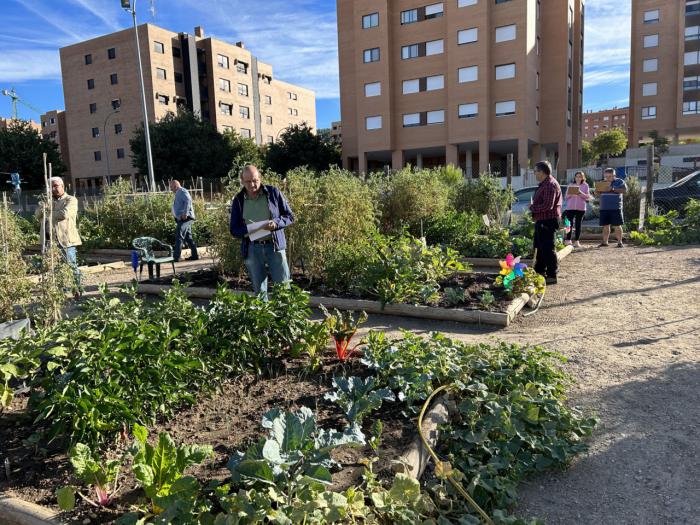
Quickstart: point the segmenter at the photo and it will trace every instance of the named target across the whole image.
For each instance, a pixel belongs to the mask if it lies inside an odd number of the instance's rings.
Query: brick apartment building
[[[37,132],[41,132],[41,127],[38,123],[31,119],[28,120],[0,117],[0,129],[7,129],[13,126],[15,123],[20,121],[28,123],[31,128],[36,130]]]
[[[630,111],[628,107],[623,108],[615,108],[596,111],[588,111],[582,114],[583,124],[582,140],[589,142],[600,133],[612,129],[617,128],[622,129],[629,137],[630,129]]]
[[[70,150],[68,140],[66,117],[66,112],[61,110],[51,110],[46,113],[41,115],[41,133],[44,138],[51,140],[57,144],[62,159],[67,169],[67,171],[64,177],[66,183],[72,185],[72,181],[70,171]]]
[[[516,166],[524,168],[541,159],[553,160],[560,172],[580,165],[584,10],[583,0],[447,0],[438,3],[427,0],[337,0],[342,132],[344,166],[362,172],[388,166],[394,167],[457,164],[472,175],[489,169],[503,173],[506,155],[514,154]]]
[[[313,91],[274,78],[272,66],[259,61],[242,43],[232,44],[205,36],[200,27],[195,28],[195,34],[177,33],[149,24],[138,25],[149,122],[156,121],[183,106],[214,124],[219,131],[233,130],[262,144],[276,140],[280,132],[290,125],[305,122],[316,128],[315,95]],[[133,176],[137,173],[131,162],[129,142],[133,132],[143,121],[135,42],[133,29],[128,29],[62,48],[60,52],[71,170],[76,187],[94,187],[102,184],[109,168],[109,176]],[[105,152],[105,132],[108,146]]]
[[[630,96],[631,118],[631,146],[646,139],[652,130],[669,138],[675,143],[686,138],[697,138],[700,134],[700,0],[632,0],[632,31]]]

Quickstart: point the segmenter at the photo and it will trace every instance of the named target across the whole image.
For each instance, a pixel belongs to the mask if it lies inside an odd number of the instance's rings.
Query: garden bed
[[[393,304],[383,304],[378,301],[339,292],[316,282],[312,282],[300,276],[294,276],[294,283],[311,294],[310,303],[313,307],[323,306],[340,310],[363,311],[372,314],[379,314],[500,326],[508,326],[527,303],[528,296],[523,294],[514,298],[508,296],[504,290],[494,287],[495,278],[491,275],[478,273],[460,273],[442,282],[439,302],[433,305]],[[216,287],[225,282],[229,288],[239,293],[252,293],[252,286],[247,279],[221,276],[216,270],[206,269],[189,273],[141,282],[138,289],[139,293],[150,294],[159,294],[170,286],[175,279],[188,284],[185,293],[191,298],[210,299],[216,292]],[[444,291],[449,288],[464,290],[464,303],[452,307]],[[491,292],[495,300],[490,310],[482,309],[479,297],[485,292]]]

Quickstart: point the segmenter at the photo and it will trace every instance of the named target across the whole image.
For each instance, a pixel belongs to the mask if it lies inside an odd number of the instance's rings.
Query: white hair
[[[57,182],[61,185],[64,186],[64,182],[62,178],[57,176],[53,176],[55,177],[51,177],[49,182],[50,182],[51,185],[53,182]]]

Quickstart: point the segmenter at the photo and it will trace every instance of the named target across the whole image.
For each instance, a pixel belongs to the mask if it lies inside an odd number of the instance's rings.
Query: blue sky
[[[329,127],[331,121],[339,119],[340,112],[338,78],[335,0],[155,0],[155,15],[149,12],[150,0],[138,0],[139,22],[150,22],[174,31],[192,32],[195,25],[203,26],[206,34],[231,42],[243,40],[248,48],[262,60],[273,65],[276,77],[313,89],[317,95],[317,123],[320,128]],[[1,0],[3,15],[0,19],[0,89],[14,87],[19,95],[36,107],[44,111],[64,107],[58,49],[63,46],[128,27],[131,22],[130,16],[121,10],[119,0]],[[628,98],[629,80],[630,0],[587,0],[586,17],[584,96],[584,110],[626,105]],[[10,117],[11,107],[9,97],[0,97],[0,116]],[[20,105],[19,117],[39,119],[37,115]]]

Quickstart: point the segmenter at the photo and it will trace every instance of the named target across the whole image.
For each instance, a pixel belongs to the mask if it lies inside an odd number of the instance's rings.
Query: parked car
[[[529,205],[538,187],[536,186],[530,186],[514,191],[515,197],[516,199],[512,206],[512,215],[515,217],[524,215],[529,213]],[[593,218],[593,211],[590,201],[586,208],[586,212],[584,216],[585,220]],[[567,191],[567,185],[561,185],[562,195],[565,195]]]
[[[679,180],[668,187],[653,191],[653,201],[658,210],[663,213],[673,210],[682,211],[685,206],[690,199],[700,199],[700,171],[696,171]]]

